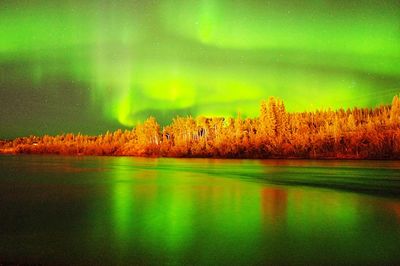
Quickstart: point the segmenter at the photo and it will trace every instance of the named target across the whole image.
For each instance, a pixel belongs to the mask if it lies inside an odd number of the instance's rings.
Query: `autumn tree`
[[[211,117],[176,117],[171,124],[166,126],[161,130],[155,118],[151,117],[131,130],[118,130],[95,136],[90,136],[70,133],[53,136],[45,135],[41,137],[31,136],[19,138],[9,141],[0,141],[0,153],[46,153],[80,155],[114,155],[147,156],[232,157],[259,158],[363,158],[384,159],[389,158],[400,159],[400,100],[396,94],[391,105],[382,105],[375,108],[360,108],[332,110],[318,110],[314,112],[305,112],[287,113],[283,101],[272,97],[260,104],[260,117],[252,118],[243,118],[239,115],[235,118]]]

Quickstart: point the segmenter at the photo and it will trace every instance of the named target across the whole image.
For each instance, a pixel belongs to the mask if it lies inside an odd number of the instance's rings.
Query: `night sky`
[[[164,125],[177,115],[235,116],[239,111],[243,117],[257,117],[260,100],[276,95],[284,100],[289,111],[313,110],[318,108],[365,107],[390,102],[393,96],[400,92],[400,1],[362,1],[358,0],[328,1],[183,0],[137,1],[85,1],[81,0],[49,1],[0,1],[0,139],[35,134],[55,134],[66,132],[97,134],[118,128],[128,128],[152,114]]]

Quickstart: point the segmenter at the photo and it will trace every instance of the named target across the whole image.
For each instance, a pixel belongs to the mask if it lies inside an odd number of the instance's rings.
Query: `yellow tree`
[[[395,95],[392,101],[391,109],[390,114],[390,121],[392,125],[396,125],[398,126],[400,122],[400,101],[398,96],[396,95]]]
[[[154,117],[150,117],[142,124],[137,124],[135,131],[137,138],[137,143],[136,141],[138,155],[155,155],[159,153],[161,135],[160,137],[160,127]]]

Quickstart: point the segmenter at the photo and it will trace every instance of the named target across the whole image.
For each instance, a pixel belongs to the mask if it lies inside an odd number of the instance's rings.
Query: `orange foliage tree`
[[[318,110],[314,112],[306,112],[288,113],[282,100],[271,97],[266,101],[262,101],[260,108],[260,116],[256,118],[241,118],[240,114],[235,118],[211,117],[176,117],[169,126],[160,127],[155,118],[151,117],[131,130],[110,132],[97,136],[89,136],[71,133],[54,136],[45,135],[41,137],[33,136],[15,139],[11,141],[0,141],[0,153],[40,153],[86,155],[120,155],[143,156],[186,157],[256,158],[328,158],[375,159],[400,159],[400,98],[396,95],[393,99],[392,104],[386,106],[382,105],[373,109],[369,108],[360,108],[332,110]]]

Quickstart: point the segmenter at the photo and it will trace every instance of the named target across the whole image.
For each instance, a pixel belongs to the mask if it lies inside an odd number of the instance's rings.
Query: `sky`
[[[162,124],[168,124],[175,116],[231,116],[258,117],[260,102],[272,95],[283,99],[288,111],[300,111],[331,108],[368,107],[390,103],[393,96],[400,92],[400,1],[349,0],[337,1],[299,0],[295,1],[217,0],[94,1],[74,0],[54,1],[22,1],[0,0],[0,138],[11,138],[28,135],[59,134],[65,132],[99,134],[119,128],[130,128],[152,115]]]

